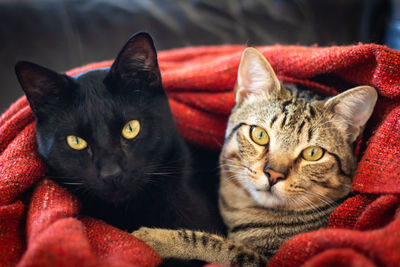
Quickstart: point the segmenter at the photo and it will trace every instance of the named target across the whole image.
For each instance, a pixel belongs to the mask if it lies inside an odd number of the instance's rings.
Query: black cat
[[[92,70],[77,77],[70,77],[29,62],[19,62],[16,66],[16,73],[36,118],[36,128],[39,153],[49,168],[49,176],[78,196],[83,206],[82,213],[101,219],[119,228],[131,231],[143,226],[170,228],[183,228],[203,230],[213,232],[223,232],[223,226],[216,205],[216,176],[211,176],[212,171],[200,171],[204,167],[202,160],[195,160],[198,171],[193,171],[193,165],[188,147],[178,132],[171,113],[167,97],[162,87],[156,52],[151,36],[142,32],[131,37],[120,52],[110,69]],[[217,154],[211,164],[217,167]],[[208,185],[212,186],[209,192],[204,191]]]

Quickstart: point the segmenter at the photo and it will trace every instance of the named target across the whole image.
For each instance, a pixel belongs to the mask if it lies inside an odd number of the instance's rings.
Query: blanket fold
[[[337,208],[330,217],[328,228],[295,236],[284,244],[270,261],[269,266],[338,266],[398,266],[400,259],[400,168],[400,53],[382,46],[358,44],[353,46],[335,47],[268,46],[258,48],[267,58],[281,80],[287,83],[297,83],[323,95],[334,95],[354,86],[367,84],[375,87],[379,95],[378,103],[362,137],[358,142],[356,151],[359,161],[352,187],[353,195]],[[159,256],[147,245],[130,235],[95,219],[79,216],[79,200],[50,179],[45,177],[46,168],[37,153],[34,117],[24,96],[0,116],[0,252],[0,266],[155,266],[161,262]],[[223,143],[226,121],[234,102],[232,91],[236,78],[238,65],[244,46],[227,46],[191,47],[160,52],[158,57],[164,86],[169,96],[172,111],[180,132],[188,142],[218,150]],[[67,72],[70,76],[98,68],[108,67],[113,62],[105,61],[87,65]]]

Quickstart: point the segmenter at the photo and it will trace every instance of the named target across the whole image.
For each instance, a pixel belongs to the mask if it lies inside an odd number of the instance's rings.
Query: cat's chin
[[[272,190],[271,191],[267,190],[251,190],[250,193],[255,201],[261,206],[262,206],[266,208],[281,208],[285,207],[286,202],[276,191]]]
[[[125,204],[130,200],[131,196],[132,195],[128,194],[122,190],[116,190],[112,191],[106,193],[108,194],[103,194],[99,196],[98,197],[102,199],[102,200],[115,206],[121,206]]]

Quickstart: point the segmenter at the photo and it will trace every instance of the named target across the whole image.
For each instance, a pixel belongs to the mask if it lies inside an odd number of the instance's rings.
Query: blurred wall
[[[166,0],[66,0],[62,1],[50,0],[0,0],[0,109],[1,113],[14,101],[21,96],[22,92],[14,74],[14,65],[19,60],[28,60],[61,72],[90,62],[114,58],[129,36],[138,31],[145,30],[151,33],[155,40],[157,49],[161,50],[192,45],[235,44],[265,45],[278,43],[312,45],[353,44],[359,41],[382,43],[390,7],[388,1],[382,0],[249,0],[245,1],[233,0],[182,0],[178,1]]]

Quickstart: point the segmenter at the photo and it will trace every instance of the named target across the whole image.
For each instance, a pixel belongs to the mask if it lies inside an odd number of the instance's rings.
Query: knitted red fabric
[[[324,48],[323,47],[278,46],[258,47],[268,59],[282,81],[302,84],[323,95],[332,95],[357,85],[368,84],[378,89],[379,99],[376,108],[357,147],[359,166],[354,178],[353,188],[355,195],[339,206],[331,216],[328,229],[298,235],[284,244],[270,262],[269,266],[338,266],[399,266],[400,259],[400,169],[400,53],[382,46],[374,45],[363,45]],[[72,195],[44,176],[46,169],[36,152],[34,118],[24,96],[10,107],[0,118],[0,266],[7,266],[156,266],[161,260],[151,248],[128,234],[95,219],[75,217],[79,214],[79,203]],[[227,117],[234,104],[232,91],[243,46],[216,46],[178,49],[159,53],[159,62],[163,78],[163,84],[169,95],[171,107],[181,133],[190,142],[217,149],[222,145]],[[111,61],[90,64],[67,73],[73,75],[92,69],[109,66]]]

